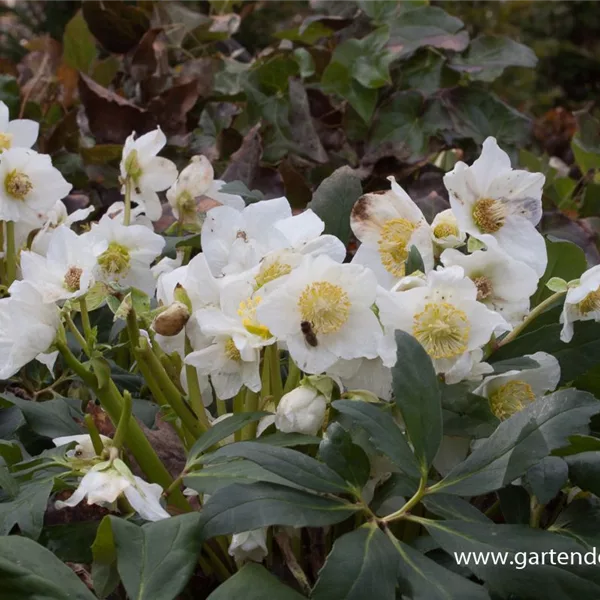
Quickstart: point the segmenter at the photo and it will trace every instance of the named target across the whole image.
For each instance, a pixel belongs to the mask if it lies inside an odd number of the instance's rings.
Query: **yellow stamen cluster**
[[[277,260],[267,265],[263,265],[260,270],[255,279],[255,284],[254,289],[257,290],[266,284],[278,278],[290,273],[292,269],[290,265]]]
[[[241,357],[240,353],[235,344],[232,338],[229,338],[225,343],[224,347],[224,351],[227,358],[236,362],[241,362]]]
[[[504,204],[499,200],[491,198],[482,198],[477,201],[473,207],[472,216],[475,223],[482,233],[494,233],[500,230],[504,224],[506,217],[506,210]]]
[[[470,325],[466,314],[448,302],[427,303],[422,311],[414,316],[413,327],[413,335],[421,344],[430,356],[435,359],[452,358],[460,355],[467,351],[467,346],[470,330]]]
[[[4,133],[0,132],[0,152],[11,148],[13,135],[9,133]]]
[[[577,305],[581,313],[585,315],[592,312],[600,311],[600,287],[597,289],[587,294],[585,298]]]
[[[28,175],[17,170],[13,170],[6,175],[4,185],[7,194],[17,200],[23,201],[32,189],[33,185]]]
[[[524,407],[535,399],[535,395],[530,385],[524,381],[516,380],[509,382],[502,386],[490,395],[489,401],[492,412],[497,418],[503,420],[508,418],[517,412],[523,409]]]
[[[381,234],[378,244],[381,261],[386,270],[396,277],[403,277],[405,273],[405,262],[408,256],[409,250],[408,245],[413,233],[417,229],[418,224],[402,218],[388,220],[382,227]]]
[[[446,238],[450,236],[459,236],[459,231],[458,227],[454,224],[449,222],[441,222],[434,227],[433,232],[435,237],[439,239]]]
[[[79,291],[80,287],[80,282],[83,271],[80,267],[71,266],[67,271],[64,278],[64,284],[66,289],[70,292],[74,292]]]
[[[256,317],[256,310],[263,298],[259,296],[255,296],[239,303],[238,314],[242,319],[242,323],[245,329],[250,333],[266,339],[272,337],[272,335],[268,328],[259,322]]]
[[[98,258],[98,264],[103,271],[107,274],[114,275],[118,274],[123,275],[129,270],[130,264],[130,254],[128,248],[116,242],[111,242],[108,247]]]
[[[298,301],[298,306],[301,317],[300,322],[306,321],[310,323],[315,334],[326,334],[338,332],[349,318],[351,303],[347,294],[340,286],[324,281],[319,281],[308,285],[301,294]]]

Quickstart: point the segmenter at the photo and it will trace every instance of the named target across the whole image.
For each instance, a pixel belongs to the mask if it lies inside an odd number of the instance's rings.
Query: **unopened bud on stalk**
[[[275,425],[278,430],[287,433],[295,432],[310,435],[315,435],[323,425],[326,409],[326,398],[314,388],[307,386],[301,386],[282,396],[277,409],[275,420]]]
[[[154,318],[152,327],[156,333],[165,336],[174,336],[182,331],[190,317],[190,313],[187,307],[184,303],[176,301]]]

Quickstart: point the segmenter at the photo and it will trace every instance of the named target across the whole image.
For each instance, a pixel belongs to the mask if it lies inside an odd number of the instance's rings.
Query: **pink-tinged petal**
[[[540,173],[530,173],[526,171],[516,170],[495,177],[488,188],[488,197],[502,199],[506,202],[509,213],[521,215],[527,219],[534,225],[538,224],[542,215],[542,205],[541,200],[545,177]]]
[[[28,119],[20,119],[9,122],[6,128],[6,132],[12,135],[11,147],[31,148],[37,140],[39,132],[39,123]]]
[[[490,184],[498,177],[503,174],[510,172],[511,168],[510,159],[507,153],[500,149],[495,138],[489,136],[483,143],[482,151],[478,159],[471,165],[471,170],[475,177],[482,198],[488,196]]]

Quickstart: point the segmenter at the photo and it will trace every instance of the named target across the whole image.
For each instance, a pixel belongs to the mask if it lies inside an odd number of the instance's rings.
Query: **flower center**
[[[442,302],[440,303],[429,303],[425,305],[424,310],[414,316],[413,327],[413,335],[421,344],[433,359],[450,358],[463,354],[467,349],[467,343],[469,338],[470,328],[469,322],[466,314],[449,303]]]
[[[242,323],[245,329],[250,333],[256,335],[265,339],[269,339],[272,335],[268,328],[259,322],[256,317],[256,309],[261,302],[263,297],[257,296],[241,302],[238,309],[238,314],[242,319]]]
[[[290,265],[277,260],[266,266],[261,266],[261,268],[255,279],[255,290],[257,290],[266,284],[278,278],[290,273],[292,269]]]
[[[130,254],[128,248],[116,242],[111,242],[108,247],[98,258],[98,264],[105,273],[112,275],[119,274],[123,274],[129,270],[130,260]]]
[[[587,294],[585,298],[578,304],[579,311],[584,315],[591,312],[600,311],[600,287],[597,289]]]
[[[137,150],[133,149],[127,156],[125,160],[125,171],[128,177],[133,181],[136,186],[139,184],[139,180],[143,173],[143,171],[139,163],[138,154]]]
[[[472,216],[475,223],[482,233],[496,233],[504,224],[506,216],[506,211],[504,205],[501,201],[491,198],[482,198],[477,201],[473,207]]]
[[[32,190],[33,185],[29,177],[24,173],[14,170],[7,174],[5,181],[5,187],[7,194],[18,200],[24,201],[27,194]]]
[[[381,236],[378,242],[380,256],[383,265],[388,272],[397,277],[403,277],[405,273],[405,262],[408,256],[409,249],[407,247],[413,233],[418,226],[418,224],[402,218],[388,220],[383,226],[381,232]]]
[[[480,301],[484,300],[491,296],[493,292],[493,288],[491,280],[485,276],[478,276],[473,278],[473,281],[477,289],[477,300]]]
[[[340,286],[324,281],[308,284],[301,294],[298,301],[298,305],[301,316],[301,322],[305,321],[311,323],[313,331],[318,334],[334,333],[340,330],[348,319],[351,305],[348,295]]]
[[[69,292],[74,292],[79,291],[80,287],[80,283],[81,277],[83,271],[80,267],[71,266],[66,273],[64,279],[64,284],[66,288]]]
[[[451,223],[447,222],[443,222],[438,224],[434,228],[433,233],[436,238],[445,238],[451,236],[459,236],[459,231],[457,226]]]
[[[185,220],[193,219],[196,215],[196,203],[194,197],[187,191],[183,191],[177,198],[176,203],[180,213],[180,219]]]
[[[224,351],[227,358],[236,362],[241,362],[241,357],[240,353],[235,344],[232,338],[229,338],[225,343],[224,347]]]
[[[4,133],[0,132],[0,152],[11,148],[13,135],[9,133]]]
[[[491,410],[498,419],[504,420],[524,408],[526,404],[530,403],[535,399],[535,395],[530,385],[523,381],[518,380],[511,381],[502,386],[491,395],[489,399]]]

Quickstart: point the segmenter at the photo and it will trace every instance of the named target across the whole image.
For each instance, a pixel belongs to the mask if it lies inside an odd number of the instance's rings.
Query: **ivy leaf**
[[[350,222],[350,213],[355,203],[362,194],[362,186],[359,178],[353,174],[349,167],[345,166],[338,169],[321,183],[314,193],[310,207],[325,223],[324,234],[336,235],[345,245],[349,241],[351,233]]]
[[[392,368],[393,388],[395,401],[402,414],[411,443],[420,466],[421,473],[424,477],[438,450],[442,436],[442,417],[441,394],[437,376],[430,357],[414,337],[403,331],[396,331],[397,357],[397,364]]]
[[[457,56],[449,62],[449,66],[457,71],[469,73],[470,77],[475,80],[491,82],[502,74],[505,68],[513,66],[533,68],[537,63],[537,58],[535,54],[530,48],[507,37],[501,36],[481,35],[471,42],[465,56]]]
[[[40,545],[27,538],[19,536],[2,536],[0,540],[0,596],[8,600],[12,599],[43,600],[95,600],[95,596],[80,580],[77,575],[51,552]]]
[[[337,539],[321,571],[311,596],[312,600],[363,600],[369,597],[385,599],[395,597],[398,558],[391,543],[385,534],[375,524],[366,524],[356,530],[346,534]]]
[[[499,425],[495,432],[472,453],[465,461],[458,465],[436,486],[437,490],[447,493],[468,496],[477,495],[500,489],[522,475],[530,468],[556,448],[565,445],[569,435],[587,432],[590,417],[600,411],[600,403],[590,394],[572,389],[566,389],[538,399]]]
[[[63,40],[63,62],[70,67],[79,71],[89,74],[92,63],[96,57],[97,52],[95,40],[89,29],[81,11],[78,11],[72,19],[66,24]]]
[[[260,483],[249,485],[234,484],[221,489],[211,496],[201,513],[203,522],[202,537],[206,539],[219,535],[245,531],[273,525],[286,525],[294,527],[302,527],[307,526],[318,527],[341,522],[356,512],[359,508],[354,505],[334,498],[315,495],[304,491],[269,483]]]
[[[244,600],[262,600],[269,598],[276,600],[301,600],[305,597],[282,583],[272,574],[260,565],[253,563],[247,563],[237,573],[227,580],[211,593],[207,600],[232,600],[238,598],[244,598]]]

